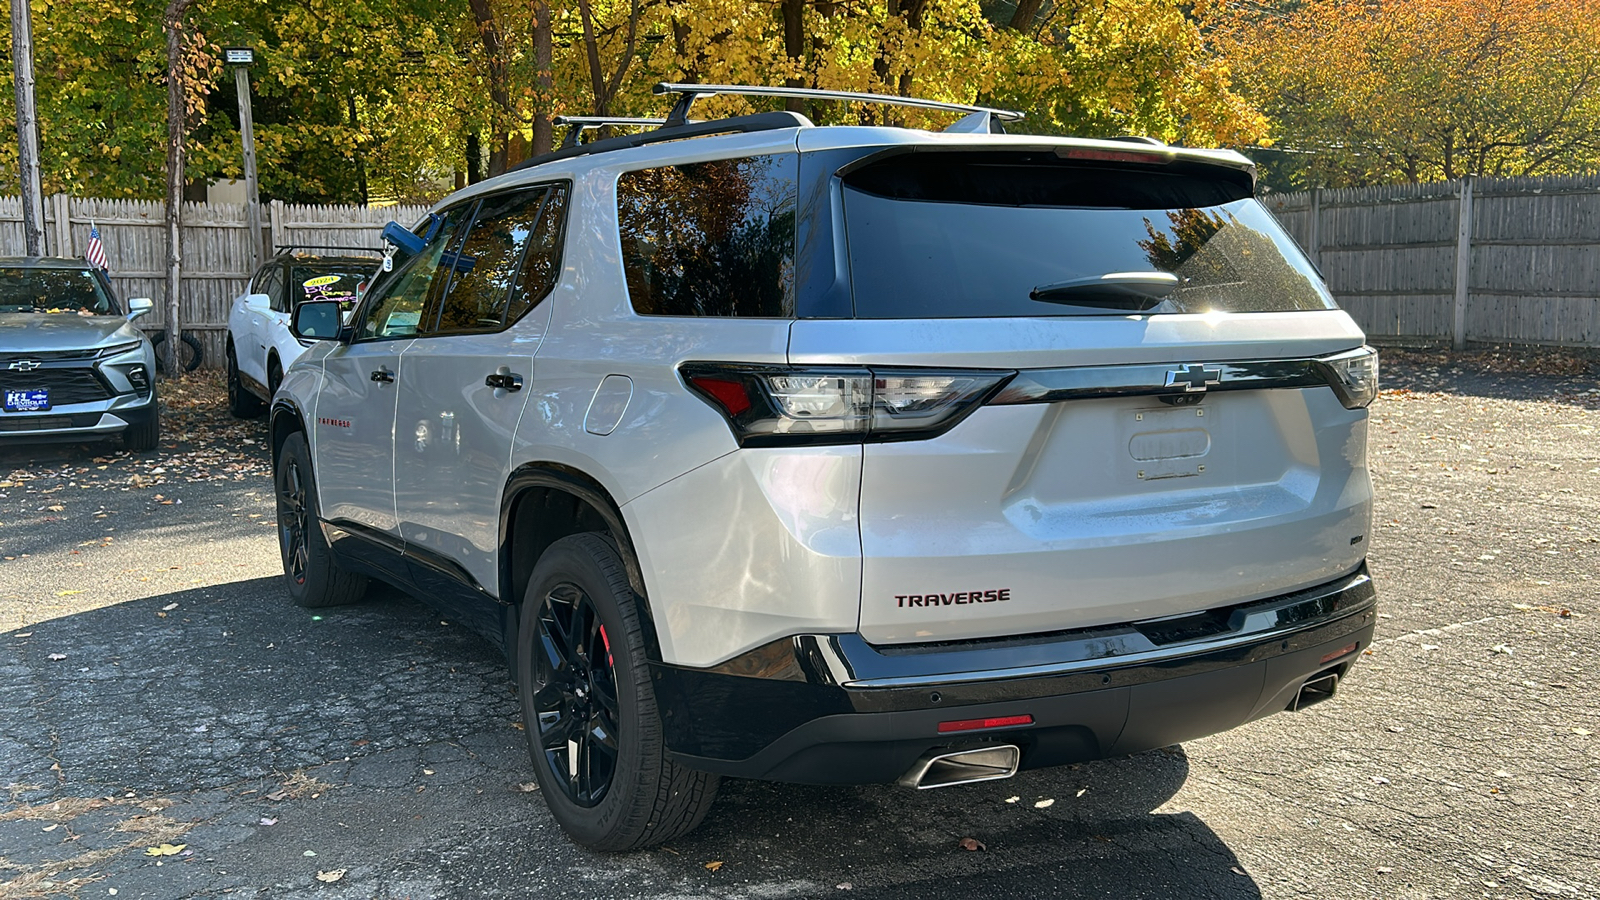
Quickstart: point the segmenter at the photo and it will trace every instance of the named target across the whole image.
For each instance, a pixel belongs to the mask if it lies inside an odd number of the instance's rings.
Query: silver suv
[[[154,377],[155,357],[150,341],[132,322],[154,308],[151,299],[133,298],[124,313],[103,270],[78,259],[19,257],[0,260],[0,444],[95,441],[120,438],[125,448],[139,453],[155,449],[160,437],[159,405]]]
[[[290,592],[305,607],[353,601],[373,575],[437,604],[503,646],[514,670],[537,779],[555,818],[579,844],[608,850],[648,846],[689,831],[705,816],[721,775],[809,783],[895,782],[926,789],[1169,745],[1327,698],[1373,638],[1376,596],[1365,565],[1371,511],[1366,407],[1376,394],[1377,358],[1302,253],[1255,198],[1253,166],[1234,152],[998,133],[1003,111],[976,109],[944,134],[890,127],[817,127],[793,112],[693,123],[685,115],[695,94],[736,88],[690,85],[660,129],[571,146],[450,196],[411,231],[390,226],[394,254],[346,326],[333,303],[304,303],[294,315],[298,335],[324,338],[287,372],[271,412],[281,543]]]

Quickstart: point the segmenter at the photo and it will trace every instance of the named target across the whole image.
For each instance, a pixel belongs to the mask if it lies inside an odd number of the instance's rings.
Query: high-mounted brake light
[[[1148,151],[1134,151],[1112,150],[1078,147],[1062,147],[1055,151],[1057,156],[1064,159],[1091,161],[1135,163],[1149,165],[1162,165],[1172,162],[1176,156],[1170,149],[1153,147]]]
[[[831,367],[797,367],[692,363],[680,367],[686,384],[723,415],[741,446],[876,442],[927,438],[947,431],[987,399],[1016,373],[1008,371],[954,370],[949,371]]]

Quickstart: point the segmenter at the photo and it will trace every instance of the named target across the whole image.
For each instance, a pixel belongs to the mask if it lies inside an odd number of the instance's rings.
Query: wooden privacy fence
[[[1466,180],[1445,183],[1269,194],[1264,200],[1318,264],[1339,301],[1374,339],[1448,340],[1457,345],[1498,342],[1600,348],[1600,176]],[[91,220],[99,226],[117,291],[122,298],[145,296],[157,300],[155,312],[140,322],[150,332],[164,327],[165,251],[162,203],[51,196],[45,205],[47,253],[77,258],[84,250]],[[221,366],[229,306],[246,285],[252,256],[243,205],[185,204],[180,308],[183,328],[202,337],[208,365]],[[265,224],[272,246],[377,248],[379,231],[390,219],[409,225],[424,215],[424,207],[309,206],[273,202]],[[0,196],[0,255],[20,255],[23,251],[20,199]]]
[[[1266,196],[1265,201],[1322,270],[1334,295],[1371,337],[1450,342],[1459,349],[1474,343],[1540,344],[1600,348],[1600,175],[1565,177],[1460,180],[1445,183],[1301,192]]]
[[[88,240],[91,222],[99,228],[115,290],[120,298],[149,297],[156,301],[155,310],[138,322],[148,333],[163,330],[166,316],[165,205],[161,202],[77,198],[59,194],[46,198],[44,231],[47,255],[81,258]],[[180,317],[182,329],[201,338],[207,366],[220,367],[223,363],[228,313],[234,298],[244,292],[252,271],[252,250],[244,205],[185,203],[183,211]],[[376,250],[383,225],[392,220],[410,226],[427,211],[421,206],[368,207],[351,205],[323,206],[274,203],[269,204],[263,228],[273,247],[306,246]],[[0,197],[0,256],[21,256],[24,252],[21,205],[18,197]]]

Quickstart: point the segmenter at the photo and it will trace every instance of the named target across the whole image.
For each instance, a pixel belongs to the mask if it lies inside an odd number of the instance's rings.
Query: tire
[[[158,397],[152,392],[149,417],[132,423],[122,432],[123,448],[130,452],[139,453],[148,452],[155,449],[160,439],[160,410]]]
[[[184,372],[192,372],[199,368],[204,358],[203,344],[191,333],[183,333],[180,340],[183,346],[179,349],[180,365]],[[163,347],[166,336],[165,331],[158,331],[150,339],[155,352],[157,372],[165,373],[165,364]]]
[[[624,851],[653,846],[689,832],[701,823],[713,802],[720,778],[676,765],[665,756],[662,721],[656,703],[634,596],[615,545],[606,537],[591,533],[570,536],[553,543],[537,562],[522,603],[515,658],[519,697],[536,778],[553,817],[576,843],[598,851]]]
[[[368,577],[340,569],[335,562],[319,524],[311,460],[303,432],[295,432],[287,438],[279,454],[274,473],[280,555],[283,561],[286,583],[294,603],[303,608],[321,608],[352,603],[360,599],[367,588]]]
[[[269,358],[267,371],[269,396],[275,395],[282,379],[282,368],[276,354]]]
[[[242,384],[234,350],[230,344],[227,354],[227,384],[229,411],[234,417],[246,419],[258,417],[264,410],[265,404]]]

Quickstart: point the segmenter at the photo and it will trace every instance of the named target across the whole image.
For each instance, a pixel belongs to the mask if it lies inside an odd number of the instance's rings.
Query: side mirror
[[[304,301],[296,308],[292,316],[290,330],[295,337],[313,340],[342,340],[343,312],[339,301]]]
[[[271,312],[271,296],[262,292],[246,295],[245,304],[247,308],[253,311],[264,313]]]
[[[148,298],[133,298],[128,301],[129,311],[127,315],[127,320],[132,321],[141,317],[147,314],[153,309],[154,305],[152,300]]]

